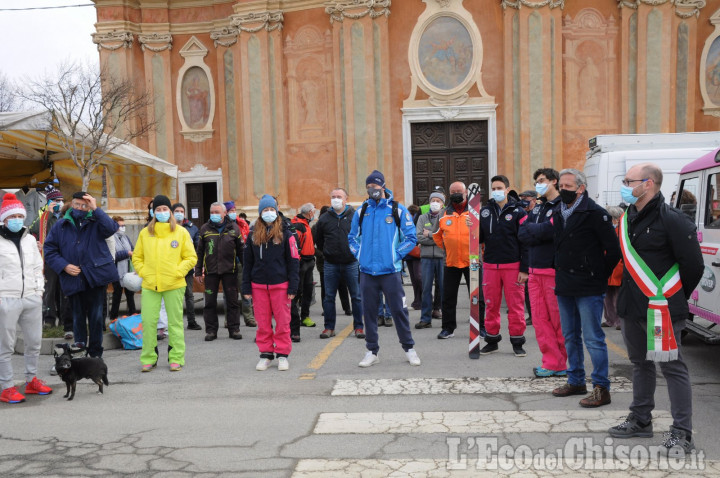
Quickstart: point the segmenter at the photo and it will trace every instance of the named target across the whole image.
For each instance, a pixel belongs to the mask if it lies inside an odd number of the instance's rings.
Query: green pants
[[[143,331],[143,345],[140,360],[143,365],[154,364],[158,361],[157,340],[156,332],[162,300],[164,300],[168,321],[168,363],[177,363],[184,366],[185,360],[185,347],[183,325],[183,302],[185,287],[177,289],[161,292],[146,289],[142,289],[141,302],[142,307],[141,312]]]

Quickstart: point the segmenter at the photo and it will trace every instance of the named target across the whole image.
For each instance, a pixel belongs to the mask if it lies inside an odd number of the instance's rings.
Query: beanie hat
[[[22,202],[18,200],[15,194],[10,193],[6,193],[3,198],[2,205],[0,209],[0,222],[4,223],[6,218],[12,215],[21,214],[25,217],[28,217],[24,206]]]
[[[160,206],[166,206],[171,209],[171,203],[168,197],[164,195],[158,195],[154,197],[153,202],[153,210],[155,210]]]
[[[277,210],[277,203],[274,197],[270,196],[272,195],[264,194],[260,200],[258,208],[258,213],[260,216],[265,208],[271,207]]]
[[[228,201],[223,203],[226,209],[226,211],[230,211],[230,210],[235,208],[235,205],[234,201]]]
[[[184,205],[183,204],[178,202],[172,205],[171,209],[173,212],[178,208],[183,208],[184,210],[186,209]]]
[[[430,194],[429,201],[433,199],[433,198],[437,198],[441,200],[444,205],[446,201],[445,195],[441,192],[439,191],[435,191]]]
[[[63,200],[63,195],[61,191],[56,189],[52,189],[52,190],[46,193],[46,198],[47,200],[56,202],[59,200]]]
[[[385,186],[385,179],[383,174],[377,170],[373,170],[373,172],[367,177],[365,185],[366,184],[376,184],[384,188]]]

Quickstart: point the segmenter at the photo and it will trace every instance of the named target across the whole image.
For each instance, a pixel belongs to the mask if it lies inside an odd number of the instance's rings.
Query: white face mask
[[[125,233],[126,231],[126,226],[119,226],[118,231],[122,233]]]
[[[439,212],[442,208],[442,204],[438,202],[431,202],[430,205],[430,210],[434,213],[435,213]]]
[[[340,198],[331,198],[331,205],[333,209],[338,210],[342,209],[343,207],[343,200]]]

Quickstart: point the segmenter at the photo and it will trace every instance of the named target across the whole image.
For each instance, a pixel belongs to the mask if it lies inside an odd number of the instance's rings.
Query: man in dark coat
[[[667,383],[673,423],[665,437],[662,450],[689,453],[694,447],[692,436],[692,393],[688,370],[680,350],[681,333],[689,313],[688,300],[702,277],[704,265],[695,226],[690,219],[679,210],[668,206],[660,190],[663,177],[662,170],[653,163],[635,165],[626,172],[621,192],[623,200],[630,205],[620,224],[621,244],[625,258],[623,279],[618,298],[618,314],[621,318],[623,336],[630,360],[633,364],[633,399],[627,419],[619,425],[609,429],[609,434],[615,438],[648,437],[653,436],[652,419],[656,381],[656,361],[660,366]],[[659,293],[650,276],[654,275],[665,294]],[[654,320],[659,316],[670,319],[660,324]],[[649,314],[650,293],[653,299],[652,310]],[[654,346],[659,341],[660,351]],[[645,274],[637,274],[639,268]],[[648,338],[648,327],[652,336]]]
[[[73,316],[74,337],[77,344],[86,345],[89,355],[93,357],[101,357],[103,352],[102,342],[104,321],[103,312],[103,305],[105,301],[107,285],[119,280],[114,258],[110,251],[106,240],[114,235],[119,226],[104,211],[97,206],[95,198],[83,191],[73,194],[70,208],[51,230],[44,244],[45,263],[60,276],[60,284],[63,292],[70,300]],[[89,327],[89,343],[87,333],[86,320]]]
[[[191,269],[186,276],[186,283],[187,285],[185,293],[185,311],[187,318],[187,326],[188,330],[200,330],[203,328],[196,322],[195,311],[195,305],[193,289],[193,283],[194,269]],[[192,239],[194,248],[197,250],[200,238],[199,229],[186,217],[185,206],[181,203],[175,203],[172,207],[172,211],[177,223],[182,225],[188,232]]]
[[[561,203],[559,213],[553,218],[556,277],[556,290],[563,334],[568,358],[567,383],[553,391],[554,396],[563,397],[587,393],[583,355],[583,342],[587,349],[593,365],[592,379],[593,391],[579,403],[584,407],[596,407],[610,403],[607,346],[601,324],[604,304],[603,296],[606,291],[608,279],[621,256],[618,240],[609,214],[588,197],[585,174],[575,169],[561,170],[559,183]]]

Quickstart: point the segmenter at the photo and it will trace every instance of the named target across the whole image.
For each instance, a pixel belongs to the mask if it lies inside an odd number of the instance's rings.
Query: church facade
[[[403,202],[423,204],[433,186],[455,181],[478,182],[485,191],[491,175],[506,174],[517,191],[531,186],[533,170],[544,166],[582,168],[590,137],[600,134],[709,131],[720,127],[720,0],[95,0],[98,20],[93,40],[98,46],[102,66],[151,90],[156,100],[149,114],[159,126],[137,145],[179,166],[178,197],[191,209],[205,210],[212,200],[231,200],[251,212],[264,192],[278,196],[281,206],[296,208],[305,202],[327,203],[330,189],[342,185],[356,202],[365,197],[365,178],[374,168],[384,172],[389,189]]]

